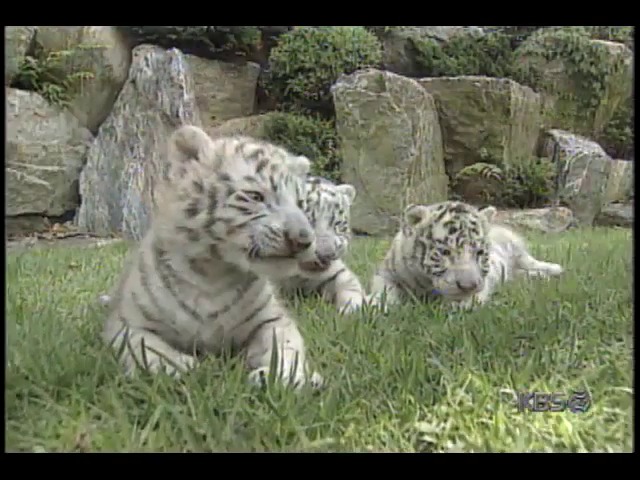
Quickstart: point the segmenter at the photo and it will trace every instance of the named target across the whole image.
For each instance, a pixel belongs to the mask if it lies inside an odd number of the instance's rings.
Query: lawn
[[[209,359],[178,381],[162,376],[123,380],[111,355],[100,343],[101,312],[95,298],[110,287],[122,264],[125,249],[123,243],[95,249],[61,248],[36,249],[8,255],[7,290],[6,449],[16,451],[241,451],[419,452],[632,451],[632,239],[630,230],[599,229],[530,238],[535,256],[562,264],[568,269],[561,281],[520,280],[504,287],[489,305],[472,312],[456,314],[441,306],[404,305],[386,315],[367,312],[342,318],[318,299],[291,300],[310,350],[310,359],[330,383],[321,393],[296,393],[277,387],[264,392],[249,388],[240,363]],[[588,392],[592,402],[587,412],[519,412],[515,405],[516,392],[560,392],[568,395],[574,390]],[[367,284],[370,275],[388,243],[360,238],[354,242],[348,262]]]

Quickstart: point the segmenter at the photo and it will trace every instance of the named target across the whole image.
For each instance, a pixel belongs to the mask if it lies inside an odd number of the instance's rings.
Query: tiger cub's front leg
[[[340,313],[345,314],[352,313],[361,308],[365,301],[366,295],[359,279],[341,260],[336,260],[328,272],[327,272],[319,279],[319,283],[317,287],[318,292],[326,299],[333,302]]]
[[[452,303],[453,308],[459,310],[470,310],[477,306],[478,307],[486,304],[489,300],[494,290],[493,284],[486,284],[484,288],[481,291],[466,299]]]
[[[103,334],[104,338],[119,354],[118,361],[123,365],[126,376],[133,376],[143,369],[154,374],[163,371],[169,375],[178,376],[194,367],[196,362],[195,357],[178,351],[157,335],[143,328],[128,327],[121,323],[111,320]]]
[[[385,312],[388,312],[390,306],[399,304],[402,299],[402,293],[395,283],[387,279],[384,273],[377,271],[372,278],[371,288],[371,292],[367,300],[368,304]]]
[[[274,374],[277,379],[285,384],[293,384],[297,389],[309,383],[313,388],[321,388],[324,383],[322,376],[316,372],[309,373],[304,341],[298,328],[293,320],[284,313],[270,318],[266,318],[259,322],[247,340],[246,351],[246,360],[249,371],[249,379],[252,383],[263,386],[268,376]],[[274,342],[277,347],[276,356],[276,372],[271,372],[271,363],[274,352]]]

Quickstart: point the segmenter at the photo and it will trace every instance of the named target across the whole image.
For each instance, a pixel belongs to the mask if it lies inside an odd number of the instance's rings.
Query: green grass
[[[632,451],[632,250],[630,230],[592,230],[531,239],[534,255],[566,265],[567,271],[562,281],[520,280],[503,288],[489,305],[472,312],[452,314],[442,307],[405,305],[386,315],[366,313],[340,318],[332,308],[314,299],[291,301],[308,344],[312,361],[330,383],[319,395],[305,390],[297,394],[279,387],[262,393],[248,387],[240,363],[209,359],[178,381],[162,376],[125,380],[99,339],[101,319],[95,296],[109,288],[122,265],[124,245],[113,245],[97,249],[44,249],[9,255],[7,270],[7,311],[8,363],[6,379],[6,444],[9,451],[370,451],[380,452],[497,451]],[[568,392],[573,389],[588,391],[593,401],[588,413],[518,413],[513,402],[513,391]],[[355,240],[349,263],[367,282],[387,245],[385,241]]]

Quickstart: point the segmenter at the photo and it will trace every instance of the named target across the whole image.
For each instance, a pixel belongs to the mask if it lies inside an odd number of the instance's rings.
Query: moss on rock
[[[618,106],[628,98],[631,92],[632,80],[632,51],[623,44],[600,40],[593,40],[585,27],[559,27],[539,30],[529,37],[515,52],[514,78],[521,83],[530,86],[543,94],[547,104],[548,124],[553,127],[559,127],[592,137],[597,137],[613,116]]]

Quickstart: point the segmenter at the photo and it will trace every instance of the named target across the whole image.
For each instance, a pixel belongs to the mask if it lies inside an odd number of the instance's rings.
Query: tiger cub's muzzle
[[[316,236],[315,257],[314,261],[306,262],[301,263],[300,267],[305,271],[312,272],[319,272],[326,271],[331,266],[333,262],[339,258],[335,243],[335,239],[331,236],[323,235]]]

